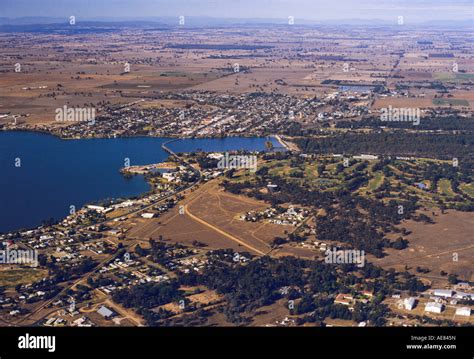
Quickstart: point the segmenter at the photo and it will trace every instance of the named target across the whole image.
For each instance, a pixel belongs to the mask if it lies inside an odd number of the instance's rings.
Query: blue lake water
[[[160,146],[169,139],[144,137],[130,138],[65,140],[49,135],[30,132],[0,132],[0,232],[36,227],[49,218],[60,219],[69,214],[71,204],[78,209],[85,204],[111,198],[125,198],[136,196],[149,190],[149,186],[140,175],[128,179],[121,175],[119,171],[125,164],[127,158],[132,166],[161,162],[169,156]],[[215,151],[226,151],[243,149],[250,150],[264,150],[266,138],[252,138],[231,137],[220,139],[186,139],[168,144],[174,152],[190,152],[199,149],[210,152]],[[279,146],[278,142],[272,138],[274,145]]]

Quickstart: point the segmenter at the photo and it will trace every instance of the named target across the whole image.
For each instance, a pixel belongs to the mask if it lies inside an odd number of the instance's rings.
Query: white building
[[[355,159],[370,160],[374,160],[378,159],[378,156],[374,155],[362,154],[361,155],[355,156],[352,157]]]
[[[207,157],[212,159],[219,160],[223,157],[225,156],[221,153],[211,153],[207,155]]]
[[[143,213],[141,216],[146,219],[150,219],[154,217],[154,213]]]
[[[417,300],[413,297],[408,297],[410,298],[405,298],[403,302],[404,308],[407,310],[411,310],[415,307],[416,301]]]
[[[447,298],[451,298],[453,296],[454,292],[451,290],[447,290],[437,289],[433,291],[433,295],[435,296]]]
[[[456,315],[463,316],[467,316],[468,318],[471,314],[471,309],[468,307],[461,307],[456,309]]]
[[[104,306],[100,306],[102,307],[96,312],[99,314],[103,317],[107,319],[108,318],[109,318],[114,314],[111,310]]]
[[[166,172],[162,174],[162,177],[167,180],[171,182],[171,181],[175,180],[176,177],[174,173]]]
[[[103,212],[105,209],[106,208],[102,206],[92,205],[87,205],[87,208],[92,210],[96,210],[98,212]]]
[[[443,304],[434,302],[428,302],[425,307],[425,311],[428,312],[437,313],[441,313],[443,309]]]

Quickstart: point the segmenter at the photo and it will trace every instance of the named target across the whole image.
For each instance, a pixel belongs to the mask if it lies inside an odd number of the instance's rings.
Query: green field
[[[461,190],[470,196],[474,198],[474,183],[469,183],[471,184],[464,184],[460,185]]]
[[[373,174],[373,178],[371,178],[369,182],[367,187],[369,191],[373,191],[375,190],[382,185],[384,178],[384,176],[382,172],[380,171],[378,171]]]
[[[451,181],[450,181],[446,179],[440,179],[438,183],[438,189],[440,193],[446,196],[453,197],[451,196],[455,196],[455,194],[452,189]]]
[[[461,82],[467,80],[474,79],[474,73],[444,72],[446,73],[437,73],[434,75],[435,79],[442,81],[451,82]]]
[[[443,99],[437,98],[432,101],[434,105],[443,105],[462,106],[469,106],[469,102],[467,100],[461,99]]]

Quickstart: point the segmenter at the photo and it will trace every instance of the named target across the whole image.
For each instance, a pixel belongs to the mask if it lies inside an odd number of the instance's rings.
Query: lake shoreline
[[[25,228],[36,228],[49,218],[64,218],[69,211],[69,207],[81,208],[85,205],[113,199],[122,199],[142,197],[153,190],[144,176],[125,177],[121,170],[125,165],[124,158],[133,166],[164,163],[173,153],[188,153],[200,150],[207,152],[227,152],[243,150],[260,152],[268,150],[266,142],[271,141],[277,149],[284,150],[274,137],[250,137],[238,136],[203,138],[168,138],[148,136],[141,136],[114,138],[88,138],[71,141],[65,140],[53,134],[37,131],[16,130],[14,131],[0,131],[0,166],[4,175],[0,180],[0,198],[10,205],[0,210],[0,233],[6,233]],[[15,166],[14,162],[17,158],[21,158],[21,166]]]
[[[38,133],[55,137],[62,140],[78,140],[101,139],[109,139],[132,138],[153,138],[162,139],[177,140],[184,139],[182,140],[193,139],[215,139],[238,138],[265,138],[269,137],[273,138],[283,147],[289,149],[285,142],[281,138],[282,135],[276,134],[269,134],[264,136],[258,137],[253,135],[245,134],[240,134],[221,136],[184,136],[174,135],[165,137],[148,135],[144,134],[140,135],[131,135],[111,136],[107,137],[103,136],[85,137],[64,137],[57,134],[49,130],[40,129],[36,128],[10,128],[0,127],[0,132],[27,132]]]

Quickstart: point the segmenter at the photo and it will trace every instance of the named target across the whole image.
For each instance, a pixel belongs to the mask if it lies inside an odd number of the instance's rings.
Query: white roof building
[[[93,210],[95,210],[99,212],[103,212],[105,209],[106,208],[102,206],[92,205],[87,205],[87,208]]]
[[[467,316],[468,318],[471,314],[471,308],[467,307],[456,308],[456,315],[463,316]]]
[[[364,154],[360,154],[362,155],[354,156],[352,157],[355,159],[371,160],[375,160],[378,159],[378,156],[374,155]]]
[[[433,295],[435,296],[447,298],[451,298],[452,297],[454,292],[451,290],[450,290],[437,289],[433,291]]]
[[[169,181],[173,181],[176,177],[174,173],[166,172],[162,174],[162,177],[167,180]]]
[[[102,307],[96,312],[105,318],[108,318],[113,315],[113,312],[111,310],[104,306],[100,306]]]
[[[443,309],[443,304],[434,302],[428,302],[425,307],[425,311],[428,312],[437,313],[441,313]]]
[[[411,310],[415,307],[416,301],[417,300],[413,297],[408,297],[410,298],[405,298],[403,302],[404,308],[407,310]]]
[[[74,320],[73,323],[78,326],[82,325],[86,320],[86,318],[85,317],[81,317],[81,318]]]
[[[219,160],[223,157],[225,156],[221,153],[211,153],[206,156],[209,158]]]

